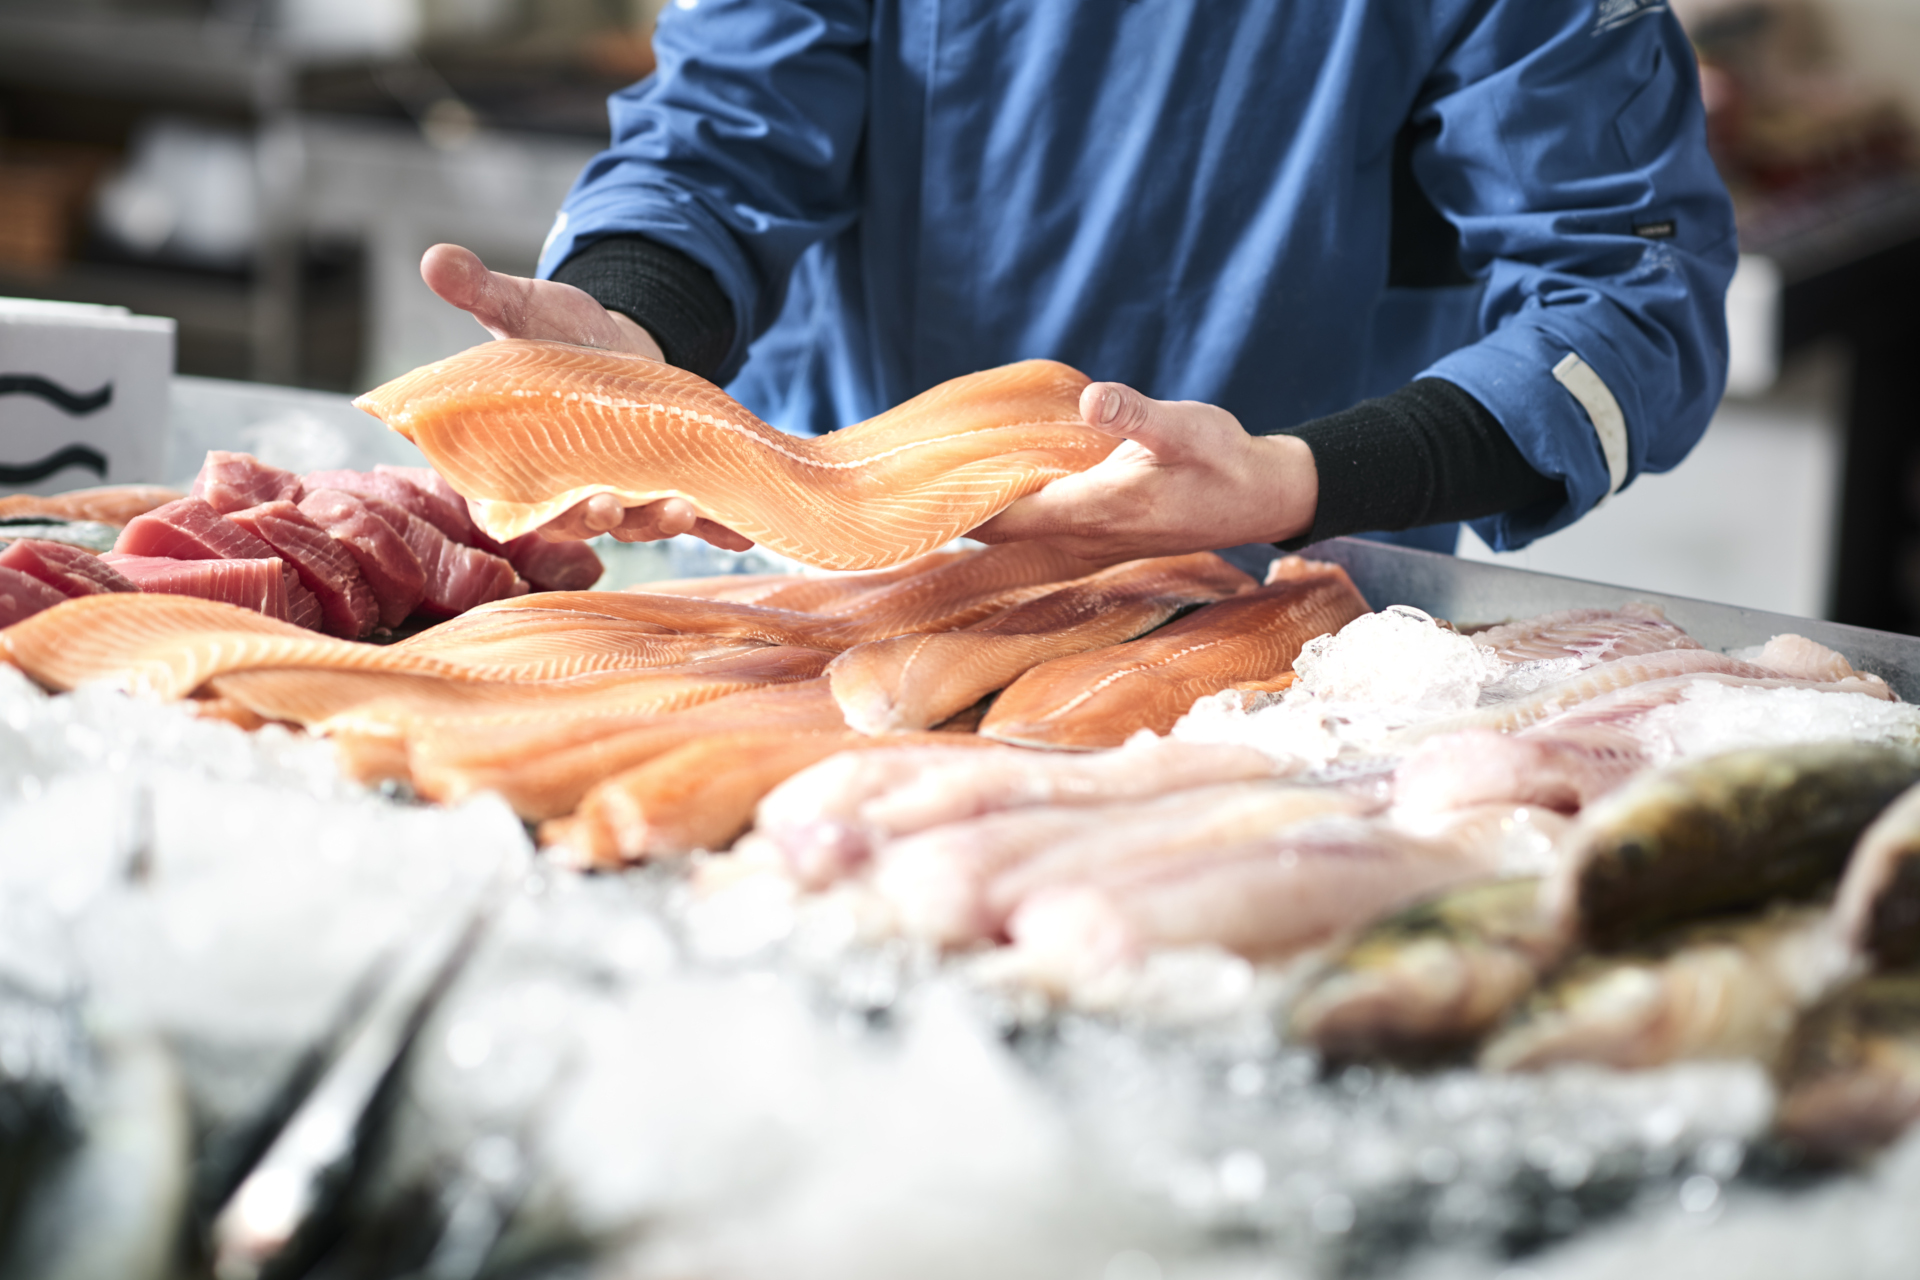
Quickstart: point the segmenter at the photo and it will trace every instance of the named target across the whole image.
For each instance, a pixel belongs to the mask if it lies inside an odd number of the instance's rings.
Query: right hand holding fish
[[[662,350],[651,334],[626,315],[608,310],[583,290],[559,282],[518,277],[489,270],[474,252],[454,244],[432,246],[421,259],[422,280],[443,300],[472,314],[494,338],[542,339],[635,354],[663,362]],[[672,498],[625,509],[613,495],[599,494],[574,506],[541,528],[542,537],[555,541],[582,540],[606,533],[623,542],[646,542],[690,533],[726,550],[747,550],[752,541],[699,515],[688,502]]]

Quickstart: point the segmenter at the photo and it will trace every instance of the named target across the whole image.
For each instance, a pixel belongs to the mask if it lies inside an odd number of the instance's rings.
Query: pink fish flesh
[[[68,597],[40,580],[14,568],[0,567],[0,628],[5,628],[65,601]]]
[[[240,606],[281,621],[291,621],[287,588],[294,571],[277,557],[217,560],[183,560],[125,555],[113,551],[102,557],[145,592],[188,596]]]
[[[300,508],[288,501],[275,501],[237,511],[229,518],[271,546],[279,556],[293,566],[303,586],[314,595],[321,609],[325,632],[352,641],[370,634],[379,623],[379,602],[347,548],[303,514]]]
[[[301,512],[340,543],[354,559],[377,601],[381,624],[396,627],[410,615],[424,597],[426,576],[418,558],[393,526],[374,511],[370,504],[345,491],[321,488],[310,491],[298,505]],[[399,519],[406,513],[390,508]]]
[[[215,450],[208,453],[190,491],[191,496],[202,499],[223,515],[268,502],[279,501],[298,502],[303,494],[303,481],[295,473],[264,464],[250,454]]]
[[[23,573],[44,583],[69,598],[108,592],[129,592],[139,590],[134,584],[94,554],[67,544],[38,539],[18,539],[0,548],[0,566]]]

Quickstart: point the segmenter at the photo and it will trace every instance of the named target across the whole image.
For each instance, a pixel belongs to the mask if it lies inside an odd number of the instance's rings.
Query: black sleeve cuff
[[[1318,480],[1318,501],[1311,531],[1280,546],[1291,550],[1325,538],[1372,531],[1395,531],[1563,503],[1564,484],[1534,471],[1495,417],[1469,393],[1444,379],[1419,379],[1388,395],[1281,432],[1304,440],[1313,452]]]
[[[625,314],[648,331],[659,344],[668,363],[710,379],[719,370],[733,344],[736,326],[730,302],[709,270],[683,253],[639,235],[616,235],[592,241],[566,259],[552,274],[553,279],[582,289],[608,309]]]

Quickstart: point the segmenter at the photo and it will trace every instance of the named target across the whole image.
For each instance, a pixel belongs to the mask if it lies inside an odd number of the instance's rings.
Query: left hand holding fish
[[[1179,554],[1291,538],[1311,527],[1318,496],[1317,472],[1309,445],[1292,436],[1253,436],[1225,409],[1201,403],[1156,401],[1118,383],[1092,383],[1081,393],[1080,410],[1088,425],[1125,439],[1109,457],[1086,471],[1061,478],[1017,502],[969,534],[988,543],[1033,539],[1048,540],[1071,554],[1104,561]]]

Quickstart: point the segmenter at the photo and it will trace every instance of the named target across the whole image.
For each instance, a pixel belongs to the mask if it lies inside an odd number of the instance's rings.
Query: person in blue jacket
[[[534,281],[492,274],[465,250],[437,245],[422,264],[428,284],[500,336],[547,337],[645,353],[711,378],[776,427],[812,434],[865,418],[949,377],[1031,356],[1062,360],[1092,375],[1082,414],[1127,441],[1104,463],[1025,498],[978,531],[988,541],[1041,536],[1096,560],[1386,530],[1421,545],[1451,550],[1462,519],[1503,550],[1566,526],[1640,473],[1673,468],[1703,432],[1725,384],[1724,296],[1737,256],[1731,205],[1707,155],[1695,58],[1663,0],[672,0],[657,23],[655,74],[610,99],[613,145],[588,165],[559,212]],[[643,539],[692,530],[723,546],[747,545],[675,499],[625,511],[608,495],[568,512],[549,532]]]

